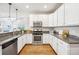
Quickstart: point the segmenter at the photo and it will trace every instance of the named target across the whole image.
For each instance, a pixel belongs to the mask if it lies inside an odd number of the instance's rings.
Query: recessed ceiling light
[[[29,8],[29,5],[26,5],[26,8]]]
[[[47,5],[44,5],[44,8],[47,8]]]

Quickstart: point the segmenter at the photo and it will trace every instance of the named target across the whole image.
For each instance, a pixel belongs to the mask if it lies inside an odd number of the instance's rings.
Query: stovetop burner
[[[43,35],[43,31],[33,31],[32,34],[35,35]]]

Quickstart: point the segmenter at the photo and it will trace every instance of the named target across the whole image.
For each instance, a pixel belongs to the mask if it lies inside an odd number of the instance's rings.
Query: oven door
[[[34,35],[33,38],[33,43],[39,44],[40,43],[41,45],[42,41],[42,35]]]

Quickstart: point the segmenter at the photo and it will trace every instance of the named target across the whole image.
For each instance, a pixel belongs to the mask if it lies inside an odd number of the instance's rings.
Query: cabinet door
[[[61,5],[58,9],[58,26],[64,26],[64,5],[65,4]]]
[[[47,15],[42,15],[42,20],[44,28],[45,27],[49,26],[49,16]]]
[[[49,27],[52,27],[54,23],[54,14],[50,14],[49,17]]]
[[[53,37],[50,33],[49,35],[49,40],[51,41],[49,41],[52,48],[53,48]]]
[[[22,39],[22,37],[19,37],[17,42],[18,46],[18,53],[19,53],[23,46]]]
[[[50,40],[49,38],[49,34],[43,34],[43,43],[45,44],[49,44]]]
[[[57,54],[57,50],[58,46],[57,47],[58,43],[58,39],[57,38],[53,36],[53,48]]]
[[[69,54],[69,49],[70,49],[68,44],[63,41],[59,39],[58,42],[58,54],[61,55],[65,55]]]
[[[32,34],[25,34],[27,35],[26,40],[26,44],[28,44],[32,43]]]
[[[53,20],[54,24],[52,25],[57,26],[57,9],[54,13],[54,22]]]
[[[78,25],[79,23],[79,4],[73,3],[66,3],[65,6],[65,25]]]
[[[26,38],[27,40],[26,35],[26,34],[22,36],[23,40],[23,48],[26,43]]]

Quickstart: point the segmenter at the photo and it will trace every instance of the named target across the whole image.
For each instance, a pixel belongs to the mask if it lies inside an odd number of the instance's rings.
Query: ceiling
[[[46,14],[52,13],[63,3],[17,3],[13,5],[17,6],[15,7],[21,10],[23,10],[23,12],[28,13],[33,13],[40,14],[38,13],[42,14],[41,13],[45,14],[48,13]],[[25,8],[28,7],[30,8]]]
[[[29,13],[38,14],[46,14],[53,13],[57,8],[61,6],[62,3],[12,3],[12,8],[16,8],[19,9],[17,10],[23,13],[28,14],[28,13],[31,14]],[[9,7],[8,3],[0,3],[0,12],[5,12],[6,13],[7,12],[9,8],[7,7]],[[28,8],[27,9],[27,7],[28,7]],[[12,9],[12,10],[13,10],[14,9]]]

